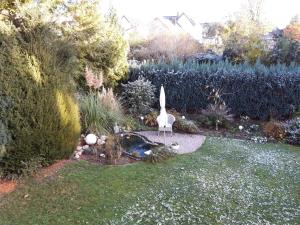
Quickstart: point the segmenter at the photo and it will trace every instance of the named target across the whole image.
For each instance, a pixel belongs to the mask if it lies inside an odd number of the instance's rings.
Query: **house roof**
[[[123,30],[127,31],[135,27],[128,18],[124,15],[120,18],[121,26],[125,29]]]
[[[154,35],[158,33],[166,32],[177,33],[187,33],[196,38],[197,40],[201,38],[201,27],[199,23],[195,23],[195,21],[185,13],[184,12],[180,13],[177,13],[177,15],[156,17],[150,22],[143,24],[144,23],[136,24],[131,22],[125,15],[121,17],[121,25],[124,29],[125,33],[129,32],[134,31],[143,36]]]
[[[180,15],[178,12],[176,16],[164,16],[162,17],[172,22],[173,25],[176,25],[181,26],[179,22],[181,19],[185,18],[189,21],[192,26],[196,26],[194,25],[196,24],[193,19],[186,14],[187,13],[182,12]]]

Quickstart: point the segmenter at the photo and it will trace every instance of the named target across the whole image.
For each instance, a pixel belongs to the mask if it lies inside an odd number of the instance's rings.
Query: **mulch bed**
[[[34,176],[37,181],[41,181],[45,178],[51,177],[55,177],[60,169],[64,167],[66,165],[75,162],[74,160],[61,160],[49,166],[41,168]]]
[[[17,186],[17,181],[11,180],[0,180],[0,197],[10,193],[13,191],[14,191]]]

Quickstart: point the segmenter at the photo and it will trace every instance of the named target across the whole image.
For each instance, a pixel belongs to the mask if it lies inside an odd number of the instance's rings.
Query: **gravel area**
[[[174,151],[179,154],[184,154],[193,152],[200,148],[202,144],[203,144],[205,140],[205,136],[196,134],[189,134],[173,133],[173,135],[172,135],[168,132],[167,131],[165,136],[166,144],[166,145],[170,145],[173,143],[177,142],[180,146],[178,150]],[[146,137],[151,141],[155,142],[164,143],[164,135],[162,131],[158,137],[158,131],[143,131],[139,132],[136,132]]]

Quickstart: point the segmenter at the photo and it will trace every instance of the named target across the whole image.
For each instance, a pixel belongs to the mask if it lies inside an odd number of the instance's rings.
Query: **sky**
[[[143,22],[147,22],[158,16],[175,15],[179,12],[185,12],[198,22],[222,22],[246,5],[248,0],[102,0],[102,7],[104,11],[110,6],[113,6],[117,11],[119,16],[125,15],[129,18]],[[266,20],[272,25],[282,28],[289,23],[292,17],[296,14],[300,14],[300,0],[264,0],[263,14]]]

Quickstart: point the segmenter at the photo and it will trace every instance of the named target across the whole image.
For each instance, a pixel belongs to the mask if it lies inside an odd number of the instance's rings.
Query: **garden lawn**
[[[257,144],[239,140],[216,138],[207,138],[201,149],[191,154],[178,156],[166,162],[154,165],[141,162],[123,166],[102,166],[92,165],[86,162],[80,162],[67,165],[56,178],[46,179],[42,183],[30,178],[14,192],[0,200],[0,224],[73,224],[167,224],[295,224],[300,224],[300,148],[281,144]]]

